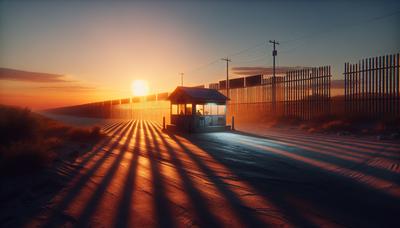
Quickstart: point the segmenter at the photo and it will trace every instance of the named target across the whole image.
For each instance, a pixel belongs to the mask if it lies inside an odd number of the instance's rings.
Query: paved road
[[[108,122],[102,127],[109,137],[81,156],[74,163],[59,170],[60,174],[73,175],[67,185],[53,197],[40,215],[28,222],[28,226],[37,226],[52,227],[61,225],[83,227],[133,227],[157,226],[168,227],[174,226],[181,227],[194,226],[209,227],[256,227],[275,226],[302,227],[328,226],[371,227],[400,227],[399,213],[400,209],[400,144],[393,142],[381,142],[348,137],[300,134],[288,132],[266,132],[263,138],[231,133],[214,133],[182,136],[163,133],[159,124],[146,121]]]

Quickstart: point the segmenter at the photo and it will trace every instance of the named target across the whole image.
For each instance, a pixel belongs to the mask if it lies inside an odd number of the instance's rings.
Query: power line
[[[199,66],[191,70],[185,71],[188,73],[193,73],[203,68],[207,67],[216,63],[220,61],[220,59],[214,59],[214,60],[210,62]]]
[[[332,26],[329,29],[311,34],[306,35],[293,39],[281,42],[282,43],[287,43],[294,42],[302,40],[305,40],[316,37],[316,36],[332,32],[339,29],[344,28],[349,28],[353,27],[358,26],[380,20],[396,15],[400,13],[400,10],[399,10],[387,14],[378,16],[353,24],[345,24],[337,25],[336,27]],[[294,51],[295,50],[308,44],[308,42],[304,42],[292,48],[286,50],[282,50],[281,53],[289,53]]]
[[[337,26],[331,26],[330,29],[310,34],[300,36],[296,38],[283,41],[280,43],[285,44],[295,42],[301,40],[307,39],[326,33],[331,32],[339,28],[344,27],[351,27],[361,25],[363,24],[381,20],[398,14],[400,13],[400,10],[398,10],[393,12],[386,14],[374,17],[364,21],[354,24],[344,24]],[[254,49],[261,46],[265,45],[265,41],[253,45],[249,47],[227,55],[227,59],[229,57],[237,56]],[[217,58],[219,59],[215,59],[210,62],[187,71],[185,72],[192,73],[217,63],[221,59]],[[295,47],[287,50],[283,50],[282,53],[288,53],[293,51],[306,44],[307,43],[303,43],[303,44],[295,46]],[[253,61],[248,61],[251,62]]]
[[[265,40],[264,42],[255,44],[249,47],[233,53],[227,55],[227,57],[237,56],[241,54],[254,49],[258,47],[266,45],[265,44]],[[210,62],[190,70],[189,70],[185,72],[191,73],[195,72],[203,68],[205,68],[216,63],[220,61],[220,59],[218,58],[211,61]]]
[[[235,61],[236,64],[243,64],[256,62],[263,61],[267,60],[270,56],[269,56],[265,54],[261,55],[259,57],[250,59],[249,60],[241,61]]]
[[[311,34],[303,35],[293,39],[291,39],[284,41],[280,42],[283,44],[294,42],[301,40],[306,39],[313,37],[317,35],[322,35],[320,34],[328,33],[341,28],[347,28],[361,25],[377,21],[396,15],[400,13],[400,10],[399,10],[386,14],[382,15],[367,19],[367,20],[352,24],[339,24],[335,26],[333,25],[328,27],[330,28],[322,31],[316,32]]]
[[[237,52],[233,53],[227,56],[231,57],[236,56],[248,51],[260,46],[263,46],[263,48],[265,44],[265,40],[264,42],[256,44],[248,48],[246,48]]]

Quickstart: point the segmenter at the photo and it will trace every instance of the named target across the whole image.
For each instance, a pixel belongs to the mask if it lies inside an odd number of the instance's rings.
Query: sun
[[[148,95],[149,91],[149,89],[148,82],[144,80],[134,80],[132,83],[131,87],[132,93],[135,96],[144,96]]]

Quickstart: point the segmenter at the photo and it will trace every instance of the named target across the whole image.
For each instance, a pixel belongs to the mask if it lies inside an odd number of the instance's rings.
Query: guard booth
[[[171,124],[167,126],[167,130],[178,130],[186,132],[212,132],[229,130],[231,127],[226,125],[226,103],[228,98],[216,90],[212,89],[193,87],[185,87],[179,86],[169,95],[170,105],[170,118]]]

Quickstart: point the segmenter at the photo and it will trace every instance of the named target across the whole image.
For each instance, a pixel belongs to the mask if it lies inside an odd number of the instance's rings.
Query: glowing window
[[[177,115],[178,113],[178,105],[174,104],[172,104],[171,107],[171,114],[173,115]]]
[[[192,104],[186,104],[186,110],[185,114],[188,115],[192,115]]]
[[[218,113],[218,108],[216,104],[212,103],[211,105],[210,103],[211,115],[217,115]]]
[[[178,114],[181,115],[185,115],[185,104],[178,104]]]
[[[211,115],[211,108],[209,104],[205,104],[204,107],[204,115]]]
[[[226,106],[224,105],[218,105],[218,115],[225,115],[226,111]]]
[[[200,104],[197,104],[196,107],[196,115],[204,115],[204,106]]]

